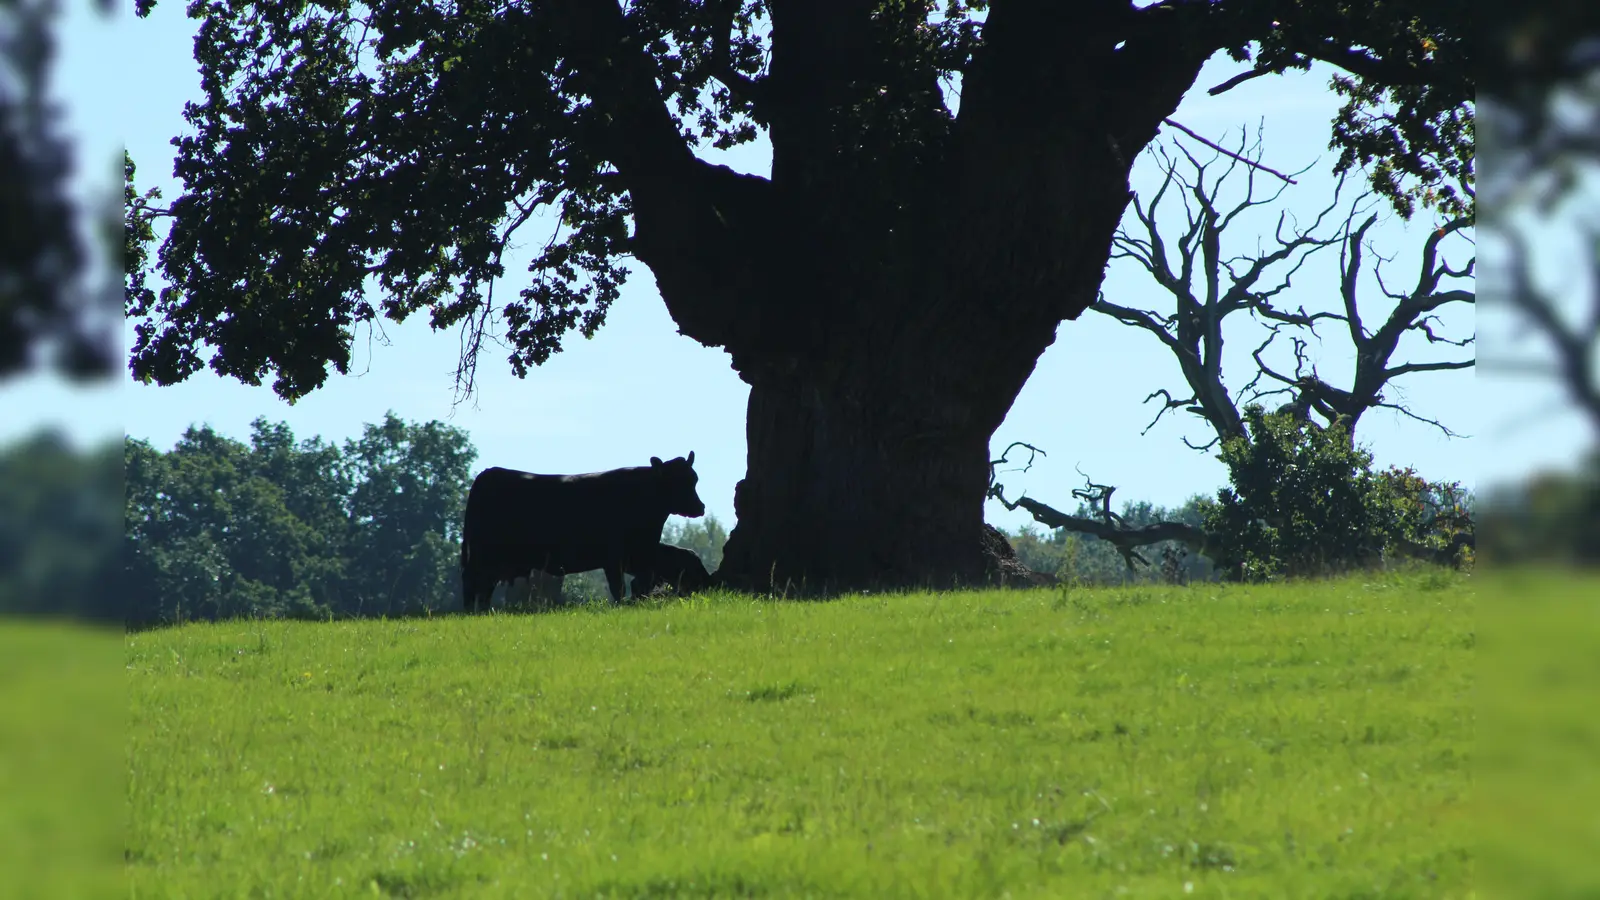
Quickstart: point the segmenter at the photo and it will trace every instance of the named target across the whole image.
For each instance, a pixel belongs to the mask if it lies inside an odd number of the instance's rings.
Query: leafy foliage
[[[1224,442],[1220,456],[1229,469],[1231,483],[1201,509],[1218,568],[1231,578],[1252,581],[1284,576],[1317,576],[1379,566],[1400,541],[1441,540],[1443,535],[1430,527],[1444,501],[1456,505],[1457,485],[1433,486],[1409,470],[1371,471],[1371,453],[1352,442],[1341,425],[1319,429],[1284,413],[1266,414],[1258,404],[1245,408],[1247,435]]]
[[[126,538],[132,571],[130,624],[253,616],[316,616],[337,600],[340,579],[339,556],[345,537],[342,528],[325,535],[290,510],[292,484],[277,484],[268,473],[274,454],[282,464],[281,447],[273,446],[282,435],[257,419],[252,447],[224,437],[209,428],[190,428],[169,453],[159,454],[144,441],[128,439],[129,518]]]
[[[142,194],[137,193],[135,186],[136,167],[131,155],[124,150],[123,242],[122,252],[126,281],[125,307],[132,310],[153,308],[157,298],[154,290],[149,284],[151,250],[156,238],[154,222],[159,212],[154,203],[162,196],[159,188],[152,188]]]
[[[1481,557],[1497,564],[1530,562],[1595,567],[1600,565],[1600,453],[1595,453],[1580,467],[1570,472],[1543,472],[1519,484],[1504,486],[1488,495],[1483,505]]]
[[[181,138],[175,172],[187,184],[160,259],[173,290],[129,307],[133,317],[162,316],[139,324],[133,358],[136,375],[163,383],[182,379],[203,365],[193,348],[204,342],[222,349],[211,367],[253,385],[274,368],[281,396],[301,396],[326,380],[325,363],[348,372],[351,327],[384,316],[399,322],[426,308],[434,328],[449,328],[493,303],[487,284],[502,273],[501,256],[510,237],[541,208],[552,208],[559,222],[547,248],[532,261],[530,284],[502,312],[517,374],[548,359],[571,329],[592,337],[625,280],[628,202],[599,141],[607,113],[587,100],[582,74],[564,54],[552,3],[500,9],[493,5],[372,2],[364,15],[345,3],[247,4],[214,2],[198,8],[207,16],[195,44],[206,100],[185,107],[194,135]],[[657,57],[662,92],[674,101],[678,126],[725,147],[754,139],[754,127],[738,123],[728,91],[710,92],[705,57],[716,4],[640,4],[637,35]],[[733,67],[752,72],[760,60],[753,38],[734,39]],[[386,296],[378,306],[365,299],[370,277]],[[208,225],[219,214],[233,223],[223,234]],[[756,12],[753,5],[738,15],[747,30]]]
[[[993,115],[1047,113],[1032,99],[1042,84],[1093,78],[1111,92],[1078,112],[1149,102],[1152,65],[1170,65],[1180,81],[1218,50],[1274,73],[1322,59],[1349,71],[1350,104],[1332,134],[1343,166],[1368,165],[1376,187],[1407,213],[1415,197],[1451,210],[1464,201],[1440,181],[1471,179],[1470,5],[1414,0],[1374,5],[1235,0],[1044,12],[979,0],[873,4],[859,14],[819,9],[776,18],[765,0],[646,0],[629,4],[550,2],[524,4],[322,0],[292,4],[208,0],[190,8],[203,21],[194,47],[205,98],[187,106],[174,171],[185,183],[158,259],[169,289],[128,291],[128,315],[136,320],[131,365],[136,378],[165,385],[205,368],[299,398],[349,367],[356,328],[425,312],[435,329],[463,325],[470,335],[462,369],[469,385],[490,318],[498,314],[516,374],[547,360],[573,330],[590,337],[602,324],[644,239],[640,209],[656,217],[655,232],[700,233],[701,218],[724,230],[693,259],[670,253],[671,264],[700,266],[704,278],[754,288],[792,270],[793,261],[747,234],[822,242],[797,253],[872,253],[932,245],[911,226],[933,228],[951,199],[1010,190],[981,180],[956,133],[978,90]],[[744,321],[704,290],[683,290],[668,303],[681,328],[701,341],[765,352],[798,322],[827,317],[827,292],[804,291],[806,309]],[[493,289],[513,234],[543,216],[552,230],[518,297],[497,307]],[[771,180],[692,163],[695,149],[745,144],[765,131],[776,148]],[[1135,155],[1161,117],[1142,109],[1142,120],[1092,125],[1126,131]],[[658,285],[704,284],[656,271]],[[1041,128],[1062,140],[1091,126]]]
[[[1334,122],[1329,148],[1340,152],[1334,170],[1340,174],[1359,167],[1367,170],[1372,188],[1408,220],[1419,206],[1436,209],[1447,218],[1470,215],[1473,205],[1474,137],[1472,107],[1461,102],[1475,91],[1473,43],[1479,31],[1475,5],[1422,0],[1400,0],[1379,5],[1297,3],[1290,6],[1261,2],[1243,5],[1276,17],[1273,29],[1253,46],[1236,45],[1228,49],[1233,60],[1253,61],[1255,73],[1308,69],[1313,60],[1326,61],[1346,71],[1332,78],[1332,88],[1345,102]],[[1222,15],[1244,12],[1218,3]],[[1424,69],[1430,74],[1424,80],[1415,73]]]
[[[462,431],[435,421],[412,426],[389,414],[381,424],[366,426],[362,439],[346,444],[344,458],[357,479],[350,493],[348,506],[351,524],[349,589],[365,602],[364,611],[394,614],[438,607],[459,589],[458,567],[462,516],[470,483],[471,465],[477,454]]]
[[[206,428],[191,428],[171,451],[159,452],[144,441],[129,439],[126,446],[129,624],[141,625],[199,619],[407,614],[447,606],[455,590],[460,520],[474,454],[463,432],[440,423],[408,424],[390,414],[342,449],[316,438],[296,442],[288,426],[256,419],[248,446]]]
[[[77,451],[59,434],[47,432],[0,449],[0,612],[62,615],[102,622],[122,621],[122,596],[112,587],[118,584],[120,520],[118,502],[122,492],[122,461],[115,443],[87,452]]]

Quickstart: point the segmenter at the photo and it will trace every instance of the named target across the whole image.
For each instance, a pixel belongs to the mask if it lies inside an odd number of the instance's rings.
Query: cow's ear
[[[692,466],[694,462],[695,455],[694,451],[690,451],[687,457],[687,461],[690,466]]]
[[[653,456],[651,459],[651,463],[652,467],[658,467],[662,465],[662,460],[658,457]]]

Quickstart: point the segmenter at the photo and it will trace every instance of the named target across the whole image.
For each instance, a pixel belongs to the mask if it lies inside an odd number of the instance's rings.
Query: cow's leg
[[[528,609],[531,605],[530,601],[533,595],[534,587],[531,576],[523,576],[519,575],[508,581],[505,596],[505,605],[508,610],[514,609],[521,610]]]
[[[531,572],[528,580],[531,600],[541,609],[553,609],[561,604],[564,576],[548,573],[536,567]]]
[[[463,573],[463,599],[465,611],[472,613],[488,612],[492,605],[492,595],[498,581],[493,574],[477,571]]]
[[[480,586],[482,579],[480,574],[473,569],[464,567],[462,572],[463,600],[464,611],[468,613],[475,613],[479,611]]]
[[[632,585],[632,590],[634,598],[641,598],[652,592],[659,583],[654,571],[635,573]]]
[[[610,591],[613,603],[620,603],[624,598],[626,588],[623,565],[619,563],[604,566],[604,571]]]

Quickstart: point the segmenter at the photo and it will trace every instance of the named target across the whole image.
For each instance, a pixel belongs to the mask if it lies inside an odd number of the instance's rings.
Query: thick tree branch
[[[998,495],[993,496],[1009,509],[1022,508],[1031,514],[1036,521],[1050,528],[1063,528],[1076,533],[1088,534],[1109,542],[1122,556],[1129,570],[1133,571],[1135,561],[1147,565],[1151,564],[1137,552],[1137,548],[1168,541],[1181,542],[1195,551],[1203,553],[1208,545],[1205,531],[1184,523],[1160,522],[1129,529],[1105,521],[1068,515],[1041,502],[1025,496],[1014,502],[1008,502]]]
[[[607,115],[609,128],[605,142],[607,158],[614,164],[635,200],[648,208],[670,199],[683,199],[681,187],[690,178],[696,159],[670,114],[659,89],[653,61],[628,22],[616,0],[563,0],[552,5],[552,21],[584,90]]]
[[[1119,320],[1126,324],[1141,328],[1154,334],[1176,353],[1182,355],[1184,351],[1183,345],[1162,322],[1158,322],[1155,314],[1149,311],[1137,310],[1111,303],[1102,296],[1093,309]]]
[[[1433,66],[1427,64],[1415,65],[1409,62],[1393,61],[1373,56],[1340,42],[1331,40],[1319,41],[1290,41],[1290,49],[1304,56],[1329,63],[1365,80],[1390,86],[1425,85],[1430,83]]]
[[[741,0],[721,0],[720,8],[709,61],[710,73],[737,97],[745,100],[757,107],[759,120],[770,121],[776,110],[769,108],[767,95],[759,81],[735,69],[732,62],[731,36],[740,8]]]
[[[1476,292],[1463,288],[1440,290],[1441,281],[1455,273],[1440,256],[1440,241],[1471,225],[1465,217],[1459,217],[1432,232],[1423,245],[1420,273],[1412,293],[1398,295],[1399,301],[1376,332],[1367,334],[1358,315],[1357,283],[1368,229],[1375,223],[1375,217],[1369,217],[1360,227],[1348,230],[1342,261],[1341,295],[1350,320],[1350,337],[1356,353],[1356,371],[1350,392],[1337,395],[1322,391],[1330,405],[1349,420],[1352,431],[1364,410],[1380,405],[1400,410],[1410,417],[1431,424],[1450,436],[1455,433],[1433,419],[1417,416],[1399,406],[1383,402],[1382,391],[1394,378],[1417,372],[1469,369],[1474,365],[1473,359],[1389,365],[1405,332],[1421,331],[1431,343],[1447,343],[1462,346],[1472,342],[1471,338],[1456,340],[1441,337],[1432,330],[1433,312],[1451,303],[1474,304]],[[1381,267],[1374,267],[1381,284]],[[1470,263],[1459,271],[1471,271]]]
[[[752,286],[766,261],[759,238],[774,217],[770,182],[697,159],[672,118],[660,89],[652,57],[615,0],[562,0],[552,6],[552,18],[582,89],[605,114],[606,128],[601,143],[631,201],[635,232],[630,246],[635,256],[650,266],[664,301],[681,332],[705,344],[733,348],[774,332]]]
[[[1207,92],[1212,97],[1228,91],[1250,80],[1268,75],[1281,74],[1282,67],[1259,67],[1254,69],[1248,70],[1210,88]]]
[[[1409,373],[1435,371],[1458,370],[1472,368],[1475,364],[1475,360],[1464,360],[1460,361],[1444,361],[1424,363],[1408,363],[1384,369],[1384,375],[1386,379],[1392,379]]]

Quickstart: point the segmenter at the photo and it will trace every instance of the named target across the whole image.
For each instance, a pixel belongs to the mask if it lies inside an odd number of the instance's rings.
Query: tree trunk
[[[928,398],[894,397],[874,390],[853,399],[850,391],[826,388],[816,377],[798,377],[778,383],[759,381],[751,388],[747,421],[748,473],[735,490],[737,525],[726,546],[719,578],[731,587],[784,594],[812,594],[887,587],[945,587],[985,583],[989,566],[982,549],[983,506],[988,474],[988,432],[977,429],[921,437],[906,426],[929,417],[910,414]]]

